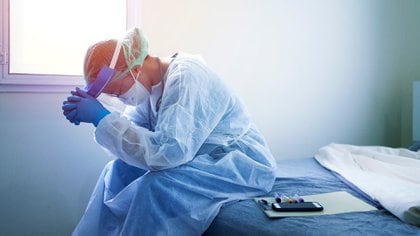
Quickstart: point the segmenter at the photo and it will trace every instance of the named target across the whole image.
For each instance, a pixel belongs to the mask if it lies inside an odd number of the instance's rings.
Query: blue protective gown
[[[275,161],[263,137],[251,121],[248,113],[238,98],[210,68],[198,57],[186,54],[179,54],[170,64],[164,78],[164,87],[161,99],[152,99],[150,106],[140,106],[127,109],[124,114],[112,113],[101,120],[95,131],[95,139],[105,149],[118,158],[105,167],[97,183],[84,215],[73,234],[80,235],[200,235],[206,230],[225,202],[252,197],[264,194],[271,189],[275,179]]]

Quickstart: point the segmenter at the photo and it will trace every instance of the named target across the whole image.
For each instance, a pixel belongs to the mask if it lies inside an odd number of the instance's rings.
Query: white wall
[[[411,141],[411,81],[420,78],[420,36],[418,28],[420,24],[420,0],[378,0],[283,0],[261,1],[255,0],[205,1],[183,0],[144,0],[142,7],[144,14],[142,22],[154,53],[162,56],[177,50],[202,54],[211,66],[230,83],[244,100],[259,127],[266,137],[277,159],[310,157],[320,147],[331,142],[348,143],[362,145],[386,145],[393,146],[408,145]],[[80,218],[100,171],[110,158],[93,141],[93,128],[87,124],[75,128],[62,117],[60,106],[67,94],[44,94],[0,93],[0,155],[2,163],[0,167],[0,235],[68,235]]]
[[[419,25],[418,1],[393,1],[373,0],[319,1],[303,0],[277,1],[235,0],[225,1],[221,0],[207,1],[181,0],[176,1],[160,0],[144,0],[142,7],[144,14],[141,22],[154,52],[159,55],[166,55],[177,50],[202,54],[211,66],[233,86],[245,101],[256,122],[267,138],[275,156],[281,159],[306,157],[311,156],[322,146],[332,142],[350,143],[360,145],[378,145],[401,146],[402,111],[410,112],[409,98],[401,96],[409,89],[406,85],[402,91],[402,71],[406,62],[420,62],[416,53],[401,55],[401,46],[411,50],[419,47],[413,38],[407,42],[402,36],[416,29],[402,27],[406,24]],[[407,125],[404,135],[411,138],[410,130]],[[405,146],[409,140],[404,138]]]

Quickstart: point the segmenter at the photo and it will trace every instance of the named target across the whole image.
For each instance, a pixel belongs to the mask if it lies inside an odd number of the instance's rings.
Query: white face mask
[[[137,79],[140,73],[138,73],[136,79],[130,69],[130,73],[134,81],[134,83],[128,91],[123,94],[121,94],[118,98],[125,104],[133,106],[137,106],[146,102],[149,101],[150,97],[150,93]]]

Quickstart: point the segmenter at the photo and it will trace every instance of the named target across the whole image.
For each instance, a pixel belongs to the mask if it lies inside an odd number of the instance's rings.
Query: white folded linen
[[[358,146],[334,143],[323,147],[316,153],[315,158],[321,165],[337,173],[356,186],[362,191],[380,203],[383,207],[402,220],[408,223],[415,225],[420,226],[420,152],[415,152],[402,148],[394,148],[378,146]]]

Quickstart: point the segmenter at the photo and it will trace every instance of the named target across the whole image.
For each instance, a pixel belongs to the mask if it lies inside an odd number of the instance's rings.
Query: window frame
[[[9,42],[10,40],[10,26],[9,19],[10,9],[9,4],[10,0],[2,0],[0,3],[1,23],[0,28],[1,32],[0,39],[0,92],[67,92],[73,89],[77,86],[83,86],[84,84],[83,76],[73,75],[41,74],[17,73],[10,74],[9,58],[10,52]],[[135,26],[140,27],[141,0],[126,0],[126,30]]]

